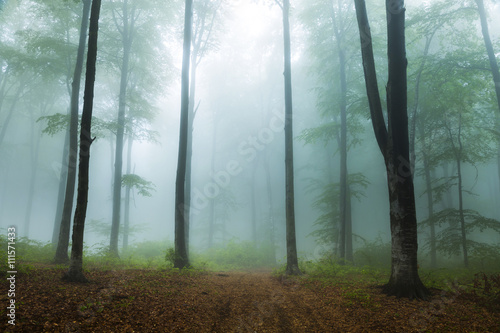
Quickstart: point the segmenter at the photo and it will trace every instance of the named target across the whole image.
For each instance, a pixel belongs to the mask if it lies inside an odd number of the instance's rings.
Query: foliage
[[[21,271],[25,268],[27,263],[47,263],[51,262],[54,256],[54,249],[51,243],[34,240],[25,237],[15,238],[15,254],[16,262],[22,262],[23,264],[17,265],[17,270]],[[7,249],[8,241],[6,232],[0,235],[0,248],[5,250],[0,252],[0,267],[4,273],[8,269],[6,268],[7,262]]]
[[[102,220],[91,219],[88,223],[88,230],[92,233],[106,238],[110,237],[111,228],[109,223]],[[138,224],[134,224],[129,226],[129,236],[136,234],[139,234],[143,232],[148,230],[148,226]],[[120,226],[119,233],[121,238],[123,236],[124,228]]]
[[[361,247],[355,250],[354,257],[354,262],[359,266],[363,266],[376,267],[380,268],[387,269],[391,266],[391,242],[385,242],[379,237],[372,241],[364,241],[364,246]]]
[[[500,221],[482,216],[479,212],[469,209],[464,209],[463,214],[465,221],[465,233],[468,238],[466,241],[467,249],[471,257],[473,257],[482,262],[490,260],[500,262],[500,246],[476,241],[469,238],[476,232],[484,233],[484,231],[500,233]],[[460,211],[457,209],[449,208],[436,213],[432,217],[420,222],[420,226],[427,226],[432,223],[443,228],[436,235],[436,250],[444,254],[449,257],[460,255],[462,243],[460,223]],[[424,245],[427,249],[431,246],[428,240]]]
[[[338,236],[338,222],[340,218],[339,202],[340,188],[339,183],[331,183],[325,184],[324,181],[317,179],[310,179],[309,192],[320,191],[316,196],[313,202],[313,207],[322,213],[313,224],[317,228],[309,235],[314,237],[318,243],[331,245],[337,242]],[[355,198],[359,200],[364,196],[364,191],[370,183],[366,177],[362,173],[348,174],[348,184],[350,189],[351,197]]]
[[[141,177],[135,174],[126,174],[122,176],[122,187],[129,187],[137,190],[139,194],[146,197],[150,197],[152,196],[151,191],[155,191],[155,186],[152,182],[148,181]]]

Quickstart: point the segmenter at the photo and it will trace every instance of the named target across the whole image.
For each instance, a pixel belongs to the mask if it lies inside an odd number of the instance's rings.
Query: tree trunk
[[[488,24],[485,10],[483,0],[476,0],[477,5],[481,23],[482,31],[483,36],[489,60],[493,78],[497,100],[497,104],[500,112],[500,73],[494,50],[492,44],[489,33]]]
[[[387,85],[387,99],[388,129],[386,129],[381,106],[374,62],[371,35],[366,10],[366,6],[364,0],[355,0],[356,10],[361,42],[361,46],[367,91],[374,130],[381,151],[385,160],[388,184],[390,208],[390,218],[392,245],[391,252],[391,275],[388,283],[384,288],[385,293],[399,297],[418,298],[427,298],[429,292],[422,283],[418,274],[417,251],[418,247],[417,238],[417,229],[413,181],[409,158],[408,118],[407,113],[407,93],[406,70],[407,64],[405,46],[405,16],[404,1],[395,2],[391,0],[386,0],[389,77]]]
[[[347,94],[346,65],[345,55],[343,47],[343,42],[344,28],[341,20],[337,23],[336,15],[332,6],[332,19],[335,37],[337,45],[337,52],[339,60],[339,65],[340,103],[339,107],[340,115],[340,138],[339,142],[340,154],[340,192],[339,201],[340,221],[339,244],[339,255],[342,264],[346,261],[347,242],[347,237],[351,237],[351,249],[352,247],[352,235],[348,235],[347,216],[351,214],[348,212],[347,183],[347,117],[346,113]],[[341,14],[341,5],[339,2],[339,17]]]
[[[197,47],[194,45],[191,55],[191,63],[189,89],[188,121],[188,132],[187,143],[186,164],[185,197],[185,202],[184,204],[186,208],[184,219],[185,227],[185,240],[187,257],[189,257],[189,234],[191,218],[190,210],[191,204],[192,172],[193,137],[194,125],[194,120],[196,111],[194,107],[195,102],[196,90],[197,55]]]
[[[127,185],[125,191],[124,220],[123,243],[123,249],[126,249],[128,246],[128,242],[130,222],[130,201],[131,189],[130,185]],[[127,156],[127,160],[126,173],[129,174],[131,173],[131,157],[133,141],[131,134],[128,138]]]
[[[351,193],[349,184],[347,184],[346,193],[346,213],[345,236],[346,234],[345,243],[345,259],[349,262],[354,262],[353,253],[352,228],[352,218]]]
[[[254,245],[257,245],[257,209],[256,198],[257,194],[256,187],[256,173],[258,165],[258,157],[254,162],[252,173],[251,195],[251,220],[252,234],[252,238]]]
[[[464,266],[468,269],[468,257],[467,244],[464,213],[463,204],[462,180],[461,163],[463,147],[461,140],[461,114],[459,120],[459,126],[457,140],[458,138],[458,151],[456,152],[456,156],[458,183],[459,212],[460,219],[461,237],[461,242],[463,254]]]
[[[65,263],[69,261],[68,254],[69,239],[71,223],[71,218],[75,191],[76,175],[78,140],[78,112],[81,78],[83,66],[87,33],[90,13],[91,0],[83,0],[83,11],[80,31],[79,44],[72,85],[70,108],[69,145],[69,156],[67,168],[67,173],[66,188],[62,213],[58,228],[59,232],[56,252],[54,261],[57,263]]]
[[[293,154],[293,132],[292,93],[291,70],[291,55],[290,38],[289,15],[289,0],[284,0],[282,9],[283,13],[284,58],[285,111],[285,166],[286,196],[286,235],[287,257],[286,275],[296,275],[301,274],[298,265],[295,225],[294,192],[294,177]]]
[[[268,213],[269,219],[268,217],[270,231],[269,234],[270,240],[270,244],[272,248],[272,257],[271,259],[273,264],[276,265],[276,254],[275,233],[274,212],[273,197],[272,193],[271,176],[269,168],[269,158],[268,151],[266,150],[264,163],[264,167],[266,179],[266,188],[268,207]]]
[[[6,117],[3,121],[1,130],[0,131],[0,146],[1,146],[9,125],[11,119],[13,114],[14,114],[15,107],[17,103],[20,99],[21,94],[24,89],[24,82],[21,82],[19,86],[14,96],[15,96],[11,105],[8,113]]]
[[[210,201],[210,216],[209,220],[208,241],[208,248],[212,248],[214,240],[213,241],[214,236],[215,222],[216,217],[215,212],[215,208],[216,198],[212,198]],[[211,174],[214,175],[215,173],[215,166],[216,144],[216,114],[214,110],[213,115],[212,137],[211,150]]]
[[[437,263],[436,252],[435,223],[432,219],[434,212],[434,203],[432,187],[432,181],[429,158],[427,152],[427,146],[424,128],[423,124],[419,124],[418,128],[419,128],[420,135],[422,142],[423,150],[422,154],[424,170],[424,174],[426,186],[427,199],[428,209],[428,219],[430,219],[430,247],[431,267],[435,268]]]
[[[187,253],[186,240],[185,234],[186,230],[185,219],[186,213],[189,209],[185,202],[185,192],[186,170],[188,138],[189,106],[189,80],[190,52],[192,29],[192,20],[193,12],[192,8],[193,0],[185,0],[185,7],[184,37],[183,48],[182,76],[181,85],[181,112],[179,141],[178,162],[176,180],[175,209],[175,254],[174,267],[181,269],[189,265],[189,261]]]
[[[134,9],[132,9],[130,16],[130,23],[129,21],[128,2],[125,0],[122,7],[123,12],[122,16],[123,22],[121,29],[123,48],[123,56],[122,60],[120,84],[119,101],[117,124],[114,177],[113,188],[113,200],[112,221],[110,239],[110,253],[114,256],[119,257],[118,247],[119,231],[120,223],[122,175],[123,153],[124,130],[125,124],[125,114],[129,66],[129,62],[134,26]]]
[[[31,123],[31,142],[30,146],[31,168],[28,198],[27,206],[25,211],[24,228],[25,237],[29,237],[29,233],[33,201],[36,181],[38,168],[37,167],[39,156],[39,150],[40,140],[35,140],[35,129],[34,127],[35,121],[33,118],[30,123]],[[33,114],[30,115],[33,117]]]
[[[61,169],[59,175],[59,181],[57,202],[53,230],[52,238],[51,242],[54,248],[57,248],[58,238],[60,230],[60,222],[62,217],[62,213],[64,204],[65,191],[67,180],[67,176],[68,170],[65,166],[69,163],[68,159],[69,153],[69,125],[66,131],[64,142],[62,158],[61,165]]]
[[[64,280],[76,282],[88,282],[83,273],[83,259],[82,261],[83,250],[84,228],[87,208],[89,175],[90,147],[93,141],[91,137],[91,124],[93,107],[94,87],[96,67],[98,28],[98,23],[101,4],[101,0],[93,0],[92,4],[89,29],[89,35],[85,86],[84,101],[81,124],[80,141],[80,157],[78,179],[77,202],[75,213],[73,228],[71,257],[69,270],[63,277]]]

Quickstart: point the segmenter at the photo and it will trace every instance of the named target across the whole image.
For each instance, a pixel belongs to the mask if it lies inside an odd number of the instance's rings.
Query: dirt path
[[[499,314],[487,310],[472,300],[466,299],[457,294],[436,293],[431,302],[420,302],[397,299],[382,295],[378,288],[353,284],[324,285],[304,280],[281,280],[272,276],[269,272],[239,272],[179,275],[165,272],[141,270],[115,271],[92,271],[87,274],[92,282],[84,285],[60,282],[63,269],[36,269],[28,275],[20,276],[17,282],[16,302],[20,305],[16,313],[16,327],[8,326],[4,310],[1,314],[0,331],[17,332],[417,332],[421,331],[438,332],[500,332]],[[0,302],[6,303],[6,284],[2,284]]]

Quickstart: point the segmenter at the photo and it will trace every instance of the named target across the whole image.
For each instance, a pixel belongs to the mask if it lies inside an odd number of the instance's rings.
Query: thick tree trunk
[[[298,265],[295,225],[294,192],[294,177],[293,154],[293,130],[292,93],[291,70],[291,55],[290,38],[289,15],[289,0],[284,0],[282,9],[283,13],[284,58],[284,71],[285,93],[285,159],[286,203],[286,233],[287,259],[286,274],[291,275],[296,275],[301,274]]]
[[[83,273],[83,250],[84,228],[87,208],[89,175],[90,147],[93,141],[91,137],[91,124],[93,107],[94,87],[96,67],[98,28],[98,23],[101,4],[101,0],[93,0],[92,4],[89,29],[89,35],[87,61],[87,67],[85,85],[84,102],[81,125],[80,140],[80,156],[78,180],[77,203],[74,220],[72,240],[72,250],[69,270],[63,277],[64,280],[79,282],[88,282]]]
[[[407,64],[405,46],[405,14],[404,1],[398,1],[386,0],[389,77],[387,85],[387,98],[388,130],[385,126],[378,90],[370,30],[366,10],[366,6],[364,0],[355,0],[356,10],[360,35],[365,78],[373,126],[378,143],[385,160],[388,182],[392,247],[391,252],[391,275],[388,283],[383,290],[388,294],[400,297],[417,298],[426,298],[429,293],[421,281],[418,274],[417,251],[418,247],[417,238],[417,228],[413,180],[409,158],[408,118],[407,113],[407,91],[406,72]]]
[[[186,230],[185,219],[186,213],[189,209],[185,202],[185,192],[186,170],[188,138],[189,106],[189,78],[190,56],[190,50],[192,30],[192,22],[193,10],[192,8],[193,0],[186,0],[185,5],[184,39],[183,48],[182,76],[181,85],[181,115],[179,141],[178,162],[176,180],[175,209],[175,253],[174,268],[183,268],[190,265],[187,253],[186,240],[185,234]]]
[[[77,155],[78,143],[78,110],[80,90],[81,78],[83,67],[87,32],[88,28],[90,12],[91,0],[83,0],[83,10],[78,49],[73,78],[71,95],[70,110],[69,143],[66,188],[61,219],[57,221],[59,225],[58,230],[59,232],[56,252],[54,261],[57,263],[65,263],[69,261],[68,254],[69,239],[76,180]]]
[[[125,0],[122,7],[123,12],[122,16],[123,22],[121,29],[123,48],[123,56],[122,60],[120,84],[119,101],[117,124],[114,177],[113,188],[113,201],[112,220],[110,240],[110,253],[114,256],[119,257],[118,247],[119,231],[120,224],[122,176],[123,154],[124,129],[125,125],[125,114],[129,66],[129,62],[133,36],[134,24],[133,9],[129,17],[128,5],[127,0]]]

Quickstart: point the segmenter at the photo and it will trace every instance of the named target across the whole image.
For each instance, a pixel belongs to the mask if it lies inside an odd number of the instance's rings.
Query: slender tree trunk
[[[347,235],[347,199],[347,140],[346,107],[346,99],[347,91],[345,69],[345,57],[343,51],[339,48],[340,74],[341,97],[340,110],[341,125],[340,142],[340,227],[340,235],[340,258],[345,261],[346,257],[346,238],[351,236]]]
[[[386,0],[388,47],[388,67],[387,100],[388,128],[385,126],[377,83],[371,36],[365,4],[364,0],[355,0],[356,11],[361,42],[361,47],[367,92],[375,135],[386,164],[390,209],[390,219],[392,244],[391,251],[391,275],[388,283],[384,288],[385,293],[399,297],[418,298],[427,298],[429,291],[422,283],[418,274],[417,251],[418,247],[416,215],[413,180],[409,158],[409,146],[407,104],[407,86],[406,75],[407,63],[405,47],[405,14],[404,1],[398,1]]]
[[[63,152],[62,156],[61,167],[59,178],[58,194],[56,210],[52,238],[52,244],[54,248],[57,248],[58,239],[60,228],[60,222],[62,217],[62,213],[64,204],[65,191],[67,180],[67,176],[68,170],[66,166],[69,162],[68,158],[69,154],[69,126],[66,131],[63,148]]]
[[[491,39],[489,33],[488,24],[485,10],[483,0],[476,0],[477,5],[481,23],[482,31],[483,36],[492,72],[493,80],[495,85],[495,89],[497,100],[497,104],[500,112],[500,73],[494,50],[492,44]]]
[[[287,258],[286,275],[296,275],[301,274],[298,265],[295,225],[294,192],[294,177],[293,154],[293,130],[292,93],[291,68],[290,26],[289,25],[289,0],[284,0],[282,9],[283,13],[284,58],[285,106],[285,166],[286,192],[286,234]]]
[[[124,217],[123,245],[123,249],[126,249],[128,246],[128,242],[130,223],[130,203],[131,189],[130,184],[126,186],[125,194]],[[132,136],[128,136],[127,156],[127,160],[126,173],[129,174],[131,173],[131,157],[133,141]]]
[[[419,128],[420,135],[422,142],[423,150],[422,154],[424,170],[424,174],[426,186],[427,199],[428,209],[428,219],[430,219],[430,247],[431,267],[435,268],[437,264],[436,251],[435,224],[432,218],[434,211],[434,203],[432,187],[432,181],[429,158],[427,152],[427,148],[428,146],[426,140],[425,132],[423,124],[419,124],[418,128]]]
[[[215,212],[215,208],[216,198],[212,198],[210,201],[210,217],[209,221],[208,242],[208,248],[212,248],[214,240],[213,241],[214,236],[215,222],[216,217]],[[211,174],[214,175],[215,173],[215,166],[216,144],[216,115],[214,110],[213,117],[212,135],[211,152]]]
[[[123,154],[124,131],[125,123],[125,115],[127,91],[129,66],[130,53],[132,45],[134,26],[134,7],[129,15],[128,8],[128,0],[123,1],[123,15],[122,13],[123,26],[121,27],[123,54],[121,70],[119,101],[117,124],[114,177],[113,188],[113,200],[112,221],[110,239],[110,253],[114,256],[119,257],[118,245],[120,221],[122,176]]]
[[[343,264],[346,259],[346,238],[351,237],[352,241],[352,235],[347,235],[347,216],[351,213],[347,211],[348,207],[347,202],[348,201],[347,194],[347,108],[347,90],[346,67],[346,63],[345,54],[343,48],[343,25],[341,19],[337,20],[332,6],[332,19],[335,37],[337,45],[337,52],[339,60],[339,65],[340,103],[339,107],[340,115],[340,164],[340,194],[339,198],[340,224],[339,247],[339,256]],[[338,3],[339,17],[341,16],[341,2]]]
[[[351,197],[351,193],[349,184],[347,184],[346,193],[346,217],[345,232],[346,236],[345,243],[345,258],[349,263],[354,261],[353,251],[352,222]]]
[[[266,150],[264,164],[264,168],[266,180],[266,188],[268,207],[268,215],[269,227],[270,233],[269,231],[270,242],[272,249],[272,262],[275,266],[277,261],[276,258],[275,230],[274,213],[273,197],[272,192],[271,177],[269,165],[269,156]]]
[[[40,140],[35,140],[35,127],[34,129],[35,120],[31,119],[31,137],[30,152],[31,162],[30,160],[31,168],[30,178],[27,207],[25,211],[24,228],[25,237],[29,237],[30,226],[32,210],[34,194],[38,168],[37,168],[39,153],[39,146]],[[33,114],[31,114],[32,118],[33,118]]]
[[[15,94],[14,93],[14,98],[7,115],[5,119],[3,121],[2,126],[0,132],[0,147],[2,144],[6,133],[13,114],[18,101],[20,98],[21,94],[24,89],[24,85],[25,84],[21,83],[18,88]]]
[[[190,56],[190,50],[192,30],[192,22],[193,10],[192,8],[193,0],[185,0],[185,7],[184,37],[183,50],[182,74],[181,87],[181,113],[179,142],[178,161],[176,181],[175,208],[175,253],[174,268],[183,268],[190,265],[187,253],[186,240],[185,234],[186,230],[185,219],[186,213],[189,209],[185,202],[185,190],[188,137],[189,107],[189,78]]]
[[[257,194],[256,187],[256,173],[258,165],[258,160],[259,159],[255,160],[252,172],[251,196],[251,218],[252,234],[252,238],[254,245],[257,245],[257,209],[256,198]]]
[[[459,210],[460,221],[461,237],[461,242],[463,254],[464,265],[467,269],[469,264],[468,260],[467,241],[466,236],[465,221],[463,205],[463,194],[462,187],[463,189],[462,180],[461,163],[463,147],[461,140],[461,113],[459,116],[459,126],[457,139],[458,141],[458,151],[456,152],[456,156],[458,183],[458,188]]]
[[[429,51],[430,45],[432,41],[433,37],[435,33],[441,25],[440,25],[434,29],[429,36],[426,36],[426,41],[424,49],[423,58],[418,70],[415,82],[415,94],[411,120],[410,131],[410,147],[409,145],[410,153],[410,159],[412,174],[413,175],[415,168],[416,157],[415,152],[416,130],[417,121],[419,105],[420,85],[422,72],[423,72]]]
[[[85,85],[84,102],[81,125],[80,138],[80,157],[78,179],[77,204],[75,214],[73,228],[71,257],[69,270],[63,277],[64,280],[79,282],[88,282],[83,273],[83,250],[84,228],[87,208],[89,175],[90,147],[93,141],[91,137],[91,124],[93,107],[94,87],[96,67],[98,28],[98,23],[101,4],[101,0],[93,0],[92,3],[89,30],[89,35],[87,61],[87,67]]]
[[[71,223],[71,218],[73,206],[76,178],[78,139],[78,111],[80,90],[81,78],[83,66],[90,12],[91,0],[83,0],[83,11],[80,32],[79,44],[72,83],[70,109],[69,143],[66,188],[62,213],[61,218],[58,222],[59,227],[57,228],[59,232],[56,252],[54,261],[57,263],[65,263],[69,261],[68,254],[69,239]]]

